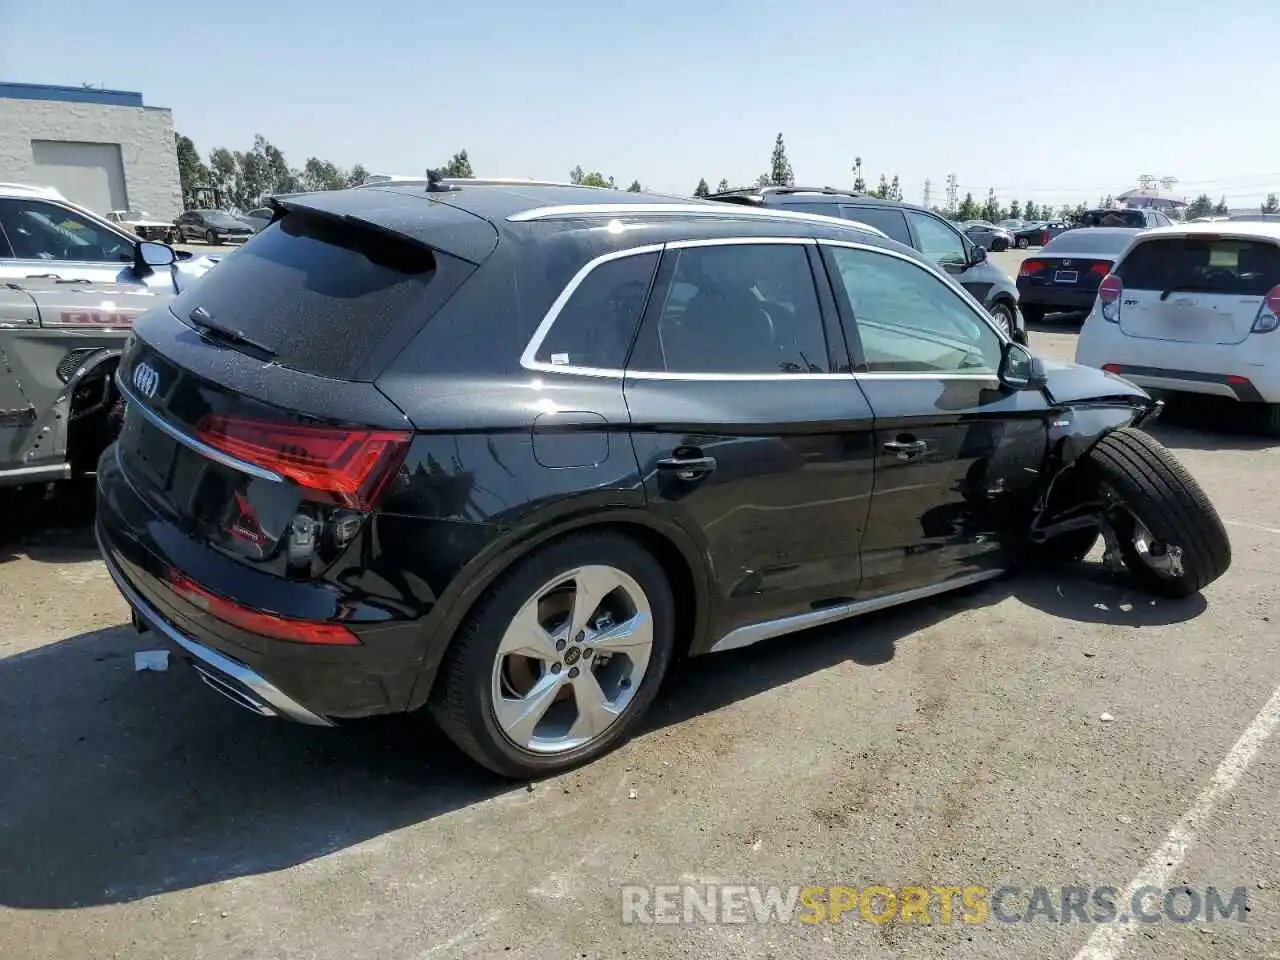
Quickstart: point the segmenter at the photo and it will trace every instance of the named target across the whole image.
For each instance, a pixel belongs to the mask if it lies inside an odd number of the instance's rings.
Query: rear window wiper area
[[[1182,284],[1171,287],[1162,291],[1159,300],[1163,302],[1171,295],[1176,292],[1219,292],[1223,293],[1227,292],[1222,289],[1220,285],[1199,283],[1197,284]]]
[[[267,362],[277,357],[276,351],[249,337],[242,332],[216,322],[206,308],[198,306],[190,312],[187,319],[204,340],[228,346]]]

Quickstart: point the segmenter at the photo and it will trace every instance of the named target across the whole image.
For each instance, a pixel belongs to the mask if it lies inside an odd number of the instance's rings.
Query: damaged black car
[[[121,436],[98,463],[98,535],[103,557],[141,626],[187,651],[205,683],[244,709],[313,724],[424,708],[472,759],[508,777],[539,777],[595,758],[634,732],[674,658],[718,653],[1002,576],[1024,564],[1077,561],[1102,540],[1105,561],[1157,595],[1179,598],[1201,590],[1228,570],[1231,544],[1211,503],[1183,466],[1143,429],[1160,409],[1139,387],[1099,370],[1044,360],[1007,336],[963,286],[916,251],[856,224],[785,211],[558,185],[434,178],[280,199],[274,221],[197,285],[139,318],[116,378],[127,404]]]

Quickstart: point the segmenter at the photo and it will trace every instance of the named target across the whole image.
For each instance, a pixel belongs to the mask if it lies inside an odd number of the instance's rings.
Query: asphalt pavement
[[[670,679],[641,735],[600,762],[526,789],[476,770],[424,722],[385,719],[323,731],[255,718],[213,695],[176,654],[167,673],[135,673],[132,654],[156,645],[127,628],[127,610],[93,551],[88,492],[72,487],[51,501],[3,496],[0,513],[0,958],[259,958],[325,960],[448,957],[607,958],[1003,958],[1056,960],[1280,958],[1280,741],[1280,648],[1276,642],[1280,507],[1274,492],[1280,454],[1227,407],[1174,403],[1157,433],[1199,479],[1228,523],[1235,563],[1204,595],[1177,602],[1153,600],[1089,562],[1052,573],[1024,573],[975,589],[684,665]],[[884,896],[831,922],[711,923],[671,906],[662,884],[720,893],[745,884],[838,887],[848,903],[870,887],[986,888],[985,903],[1004,887],[999,910],[901,915],[876,923]],[[1226,900],[1244,890],[1232,916],[1191,919],[1092,923],[1036,900],[1036,887],[1118,890],[1187,885],[1169,913],[1180,917],[1212,887]],[[1071,358],[1075,327],[1068,322],[1032,328],[1033,348]]]

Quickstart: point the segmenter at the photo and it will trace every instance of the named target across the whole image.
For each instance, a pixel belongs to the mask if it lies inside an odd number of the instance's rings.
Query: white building
[[[113,209],[139,208],[160,219],[171,220],[183,210],[171,110],[144,105],[141,93],[124,91],[18,83],[0,83],[0,181],[55,187],[68,198],[102,215]]]

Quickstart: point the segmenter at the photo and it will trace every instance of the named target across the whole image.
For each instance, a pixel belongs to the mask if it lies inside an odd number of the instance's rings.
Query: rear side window
[[[212,324],[237,332],[274,353],[274,361],[287,368],[328,378],[356,379],[373,352],[393,341],[402,346],[474,269],[472,265],[443,253],[400,240],[351,222],[292,213],[268,227],[171,302],[171,310],[185,322],[197,308],[203,308]],[[368,371],[368,379],[380,371]]]
[[[552,327],[538,349],[534,360],[547,364],[620,370],[625,366],[626,357],[645,306],[653,273],[658,260],[657,251],[615,258],[597,265],[573,291],[556,316]]]
[[[898,210],[865,206],[840,206],[841,217],[866,224],[880,230],[896,241],[911,246],[911,239],[903,214]]]
[[[656,334],[632,362],[631,369],[676,373],[729,374],[830,373],[823,320],[805,246],[798,244],[723,244],[678,249],[666,255],[675,259],[670,284],[658,295]]]
[[[1125,287],[1138,290],[1163,291],[1182,290],[1245,296],[1263,296],[1280,283],[1280,247],[1269,243],[1241,239],[1213,238],[1202,239],[1174,237],[1147,241],[1137,244],[1116,270]]]

